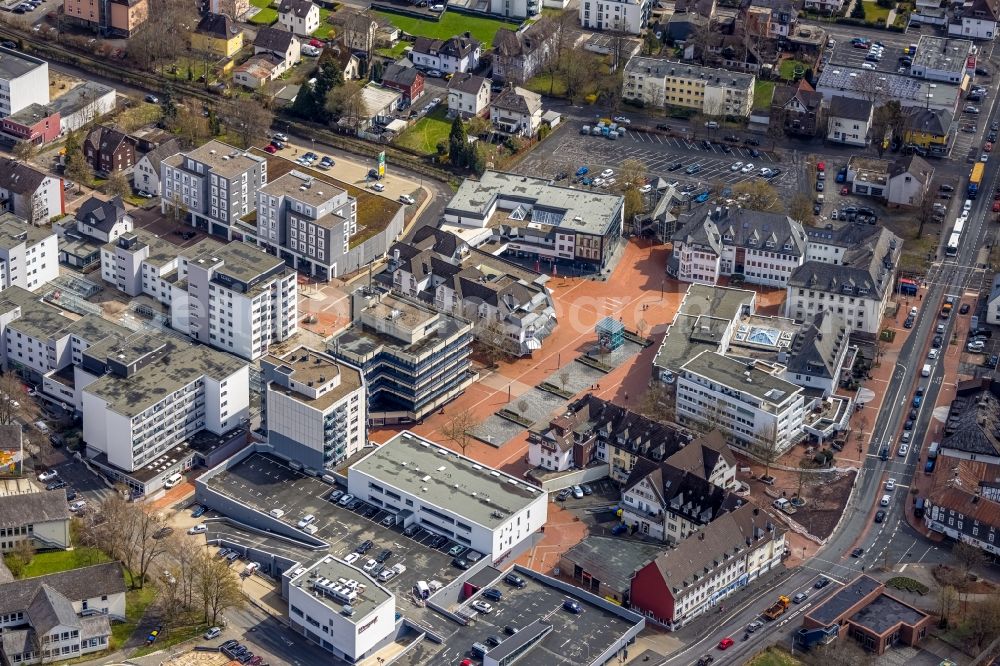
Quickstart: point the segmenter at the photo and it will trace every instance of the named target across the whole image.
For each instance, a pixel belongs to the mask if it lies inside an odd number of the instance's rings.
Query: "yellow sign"
[[[380,178],[384,177],[386,168],[385,155],[385,151],[381,151],[378,156],[378,165],[377,169],[378,177]]]

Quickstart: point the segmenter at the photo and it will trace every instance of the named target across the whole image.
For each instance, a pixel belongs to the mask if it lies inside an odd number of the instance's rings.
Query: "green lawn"
[[[318,39],[325,40],[333,37],[335,31],[333,26],[327,22],[327,19],[331,13],[331,10],[320,7],[320,26],[312,34],[312,36]]]
[[[153,585],[146,585],[143,589],[130,590],[126,591],[126,615],[127,621],[123,623],[112,623],[111,649],[120,649],[136,629],[148,606],[155,600],[157,592]]]
[[[779,73],[781,78],[788,81],[792,80],[794,76],[794,71],[796,67],[800,67],[803,71],[809,67],[806,63],[792,59],[787,59],[782,61]]]
[[[260,9],[249,21],[250,23],[254,25],[270,26],[277,22],[278,18],[277,10],[269,7]]]
[[[770,647],[759,653],[748,662],[748,666],[801,666],[801,662],[793,656],[783,649],[776,647]]]
[[[863,4],[865,12],[865,21],[872,21],[884,25],[888,16],[890,10],[879,6],[874,0],[864,0]]]
[[[566,90],[565,82],[558,73],[556,74],[554,84],[550,73],[542,73],[527,81],[524,87],[533,92],[544,95],[551,95],[557,97],[561,97],[565,96]]]
[[[769,109],[773,96],[775,85],[774,81],[765,81],[757,79],[755,84],[753,106],[754,109]]]
[[[395,60],[400,58],[403,56],[406,49],[411,46],[411,43],[406,41],[401,40],[392,47],[390,48],[382,48],[376,49],[376,53],[385,57],[391,58]]]
[[[457,12],[445,12],[438,21],[433,21],[406,16],[388,12],[378,11],[374,13],[387,19],[406,33],[416,36],[421,36],[440,39],[446,39],[469,31],[472,36],[481,42],[484,53],[491,47],[493,38],[497,30],[502,27],[516,29],[515,24],[498,20],[462,14]]]
[[[25,578],[60,572],[110,561],[110,558],[100,551],[92,548],[77,548],[73,550],[44,552],[36,554],[32,561],[25,569],[21,577]]]
[[[263,9],[270,7],[273,1],[274,0],[250,0],[250,4],[254,7],[258,8]]]
[[[450,131],[452,122],[446,118],[447,110],[443,102],[436,110],[422,118],[400,135],[396,141],[397,145],[425,154],[433,154],[437,152],[437,144],[442,141],[447,141]]]

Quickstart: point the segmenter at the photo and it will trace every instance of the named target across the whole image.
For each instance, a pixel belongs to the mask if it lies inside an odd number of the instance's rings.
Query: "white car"
[[[473,601],[471,605],[475,610],[481,613],[486,614],[490,613],[493,609],[491,605],[484,601],[478,599]]]
[[[769,177],[774,173],[771,169],[767,167],[764,167],[760,169],[760,175],[765,178]]]
[[[611,169],[604,169],[599,176],[606,179],[611,177],[614,173],[615,172]]]
[[[435,4],[430,7],[430,11],[435,12],[442,12],[445,10],[445,6],[441,4]]]
[[[594,179],[593,178],[592,185],[597,186],[603,186],[605,183],[605,179],[599,177]]]
[[[282,509],[276,508],[269,511],[269,515],[276,518],[281,518],[285,513]]]
[[[399,202],[409,205],[415,204],[415,200],[412,196],[405,194],[399,196]]]
[[[369,559],[363,566],[363,570],[366,572],[370,572],[375,569],[378,565],[377,561],[373,559]]]
[[[876,66],[873,64],[869,62],[865,62],[861,64],[861,68],[865,70],[869,70],[872,71],[876,70]]]
[[[751,163],[746,163],[741,170],[741,173],[745,174],[749,174],[755,170],[755,165]]]
[[[360,558],[360,554],[356,552],[352,552],[344,557],[344,561],[349,564],[350,564],[356,561]]]
[[[347,506],[354,499],[354,495],[346,494],[339,499],[338,504],[341,506]]]
[[[43,472],[38,475],[38,480],[42,482],[47,482],[54,479],[58,476],[58,472],[54,470],[48,470]]]
[[[621,124],[630,125],[631,122],[629,118],[622,116],[615,116],[612,120],[617,123]]]
[[[376,182],[370,185],[371,189],[372,189],[377,192],[381,192],[385,190],[385,186],[382,183]]]
[[[933,348],[929,350],[928,355],[928,359],[929,359],[933,360],[938,358],[939,354],[939,350],[934,348]]]
[[[188,530],[188,534],[199,534],[207,532],[207,525],[203,523],[193,526]]]
[[[907,455],[909,446],[905,443],[901,443],[898,449],[897,455],[900,457],[904,457]]]
[[[988,162],[989,158],[989,154],[984,152],[981,156],[980,161],[984,163]]]
[[[302,530],[311,535],[315,534],[318,530],[318,526],[314,524],[308,524]]]
[[[307,514],[297,522],[297,528],[302,529],[316,520],[315,516],[311,514]]]
[[[730,167],[731,171],[736,172],[741,170],[743,166],[742,162],[737,161]]]
[[[69,505],[69,510],[72,512],[78,512],[86,507],[86,500],[77,500]]]
[[[982,353],[985,349],[985,343],[979,340],[971,342],[967,345],[967,350],[971,353]]]
[[[222,632],[221,628],[217,627],[213,627],[204,633],[203,638],[206,640],[211,640],[217,638]]]
[[[963,211],[969,211],[971,210],[972,202],[970,199],[966,199],[963,204]]]
[[[891,478],[886,481],[885,486],[885,490],[888,491],[892,491],[896,488],[896,484],[895,479]]]
[[[641,186],[638,191],[643,194],[645,194],[651,191],[652,189],[652,185],[648,184]]]

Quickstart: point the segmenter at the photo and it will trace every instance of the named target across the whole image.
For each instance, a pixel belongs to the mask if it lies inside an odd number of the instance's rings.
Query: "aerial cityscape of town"
[[[1000,54],[994,54],[999,0],[38,0],[0,0],[0,665],[329,666],[994,666],[1000,664],[1000,314],[1000,160],[991,155],[1000,135]]]

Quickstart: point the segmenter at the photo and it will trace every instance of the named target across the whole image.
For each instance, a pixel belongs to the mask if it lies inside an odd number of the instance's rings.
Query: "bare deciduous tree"
[[[214,557],[206,552],[200,552],[196,565],[198,589],[204,610],[204,619],[206,623],[215,625],[221,613],[230,608],[240,608],[245,603],[242,595],[240,582],[236,573],[229,567],[229,563],[224,559]]]
[[[110,174],[105,186],[105,192],[111,197],[120,197],[124,199],[131,193],[131,185],[127,176],[122,170],[115,170]]]
[[[804,224],[811,220],[813,212],[811,198],[806,194],[798,191],[791,199],[788,206],[788,216],[794,220]]]
[[[234,103],[230,109],[230,116],[226,124],[233,129],[240,140],[243,148],[248,148],[255,142],[265,137],[274,119],[274,114],[256,99],[244,98]]]
[[[27,162],[33,158],[37,152],[37,147],[32,141],[23,140],[16,143],[13,148],[12,151],[15,158],[23,162]]]
[[[776,211],[781,209],[781,199],[775,188],[768,183],[758,179],[753,179],[738,183],[733,188],[734,193],[741,201],[744,208],[757,211]]]
[[[465,455],[467,448],[471,443],[473,438],[470,432],[471,428],[475,426],[477,422],[473,414],[468,410],[464,410],[455,416],[442,427],[442,433],[446,437],[451,440],[460,448],[463,455]]]

